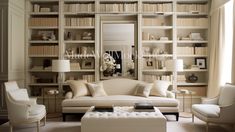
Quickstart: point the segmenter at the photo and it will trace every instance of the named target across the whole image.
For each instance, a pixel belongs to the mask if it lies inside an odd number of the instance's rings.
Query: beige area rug
[[[167,127],[167,132],[205,132],[206,128],[205,123],[197,119],[195,119],[195,123],[193,123],[191,122],[191,118],[180,118],[178,122],[174,121],[174,118],[170,116],[168,116]],[[46,126],[43,126],[40,128],[41,132],[80,132],[81,130],[81,122],[77,120],[71,120],[63,123],[61,118],[55,118],[53,119],[48,119]],[[20,126],[14,128],[14,132],[35,132],[36,130],[36,125],[30,124],[32,125],[28,125]],[[227,130],[223,127],[216,125],[210,125],[209,132],[230,132]],[[6,123],[0,126],[0,132],[8,132],[9,128],[9,124],[7,123]]]

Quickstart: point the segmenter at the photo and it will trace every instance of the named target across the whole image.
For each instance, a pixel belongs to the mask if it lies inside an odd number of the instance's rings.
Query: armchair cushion
[[[218,104],[221,106],[225,106],[232,105],[235,101],[235,86],[234,86],[227,84],[221,88],[219,99]]]
[[[38,115],[42,113],[45,113],[45,106],[43,105],[33,105],[29,107],[29,116],[33,116]]]
[[[192,110],[197,112],[198,113],[199,113],[204,116],[210,118],[215,118],[219,117],[220,109],[221,108],[217,105],[209,104],[195,104],[192,106]]]

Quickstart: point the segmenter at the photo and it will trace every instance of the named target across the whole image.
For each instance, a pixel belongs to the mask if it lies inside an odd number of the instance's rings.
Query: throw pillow
[[[170,85],[170,82],[169,81],[157,80],[155,81],[154,81],[152,89],[150,95],[152,95],[162,97],[166,97],[167,95],[167,90]]]
[[[136,89],[134,95],[138,96],[149,97],[150,92],[152,88],[152,84],[144,83],[146,84],[142,83],[141,84],[137,84]]]
[[[76,98],[77,97],[90,95],[89,91],[86,85],[87,81],[85,80],[71,80],[67,81],[67,82],[72,90],[73,94],[73,98]]]
[[[87,83],[88,88],[92,96],[95,97],[107,96],[107,95],[103,87],[103,82],[98,82],[96,83]]]

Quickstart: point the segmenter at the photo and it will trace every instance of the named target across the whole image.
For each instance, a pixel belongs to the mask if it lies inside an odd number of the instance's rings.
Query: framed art
[[[207,68],[206,59],[207,58],[195,58],[195,65],[196,65],[201,69],[206,69]]]
[[[90,59],[88,60],[83,60],[82,63],[82,69],[93,69],[94,67],[94,60]]]
[[[149,59],[145,59],[144,68],[149,69],[154,69],[155,65],[154,59],[150,58]]]

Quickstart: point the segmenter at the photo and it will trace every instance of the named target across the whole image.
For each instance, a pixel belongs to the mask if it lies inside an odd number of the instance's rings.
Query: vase
[[[113,76],[113,70],[105,70],[104,72],[103,70],[103,74],[105,77],[112,76]]]
[[[198,81],[198,77],[193,74],[189,76],[188,77],[188,81],[192,83],[194,83]]]

